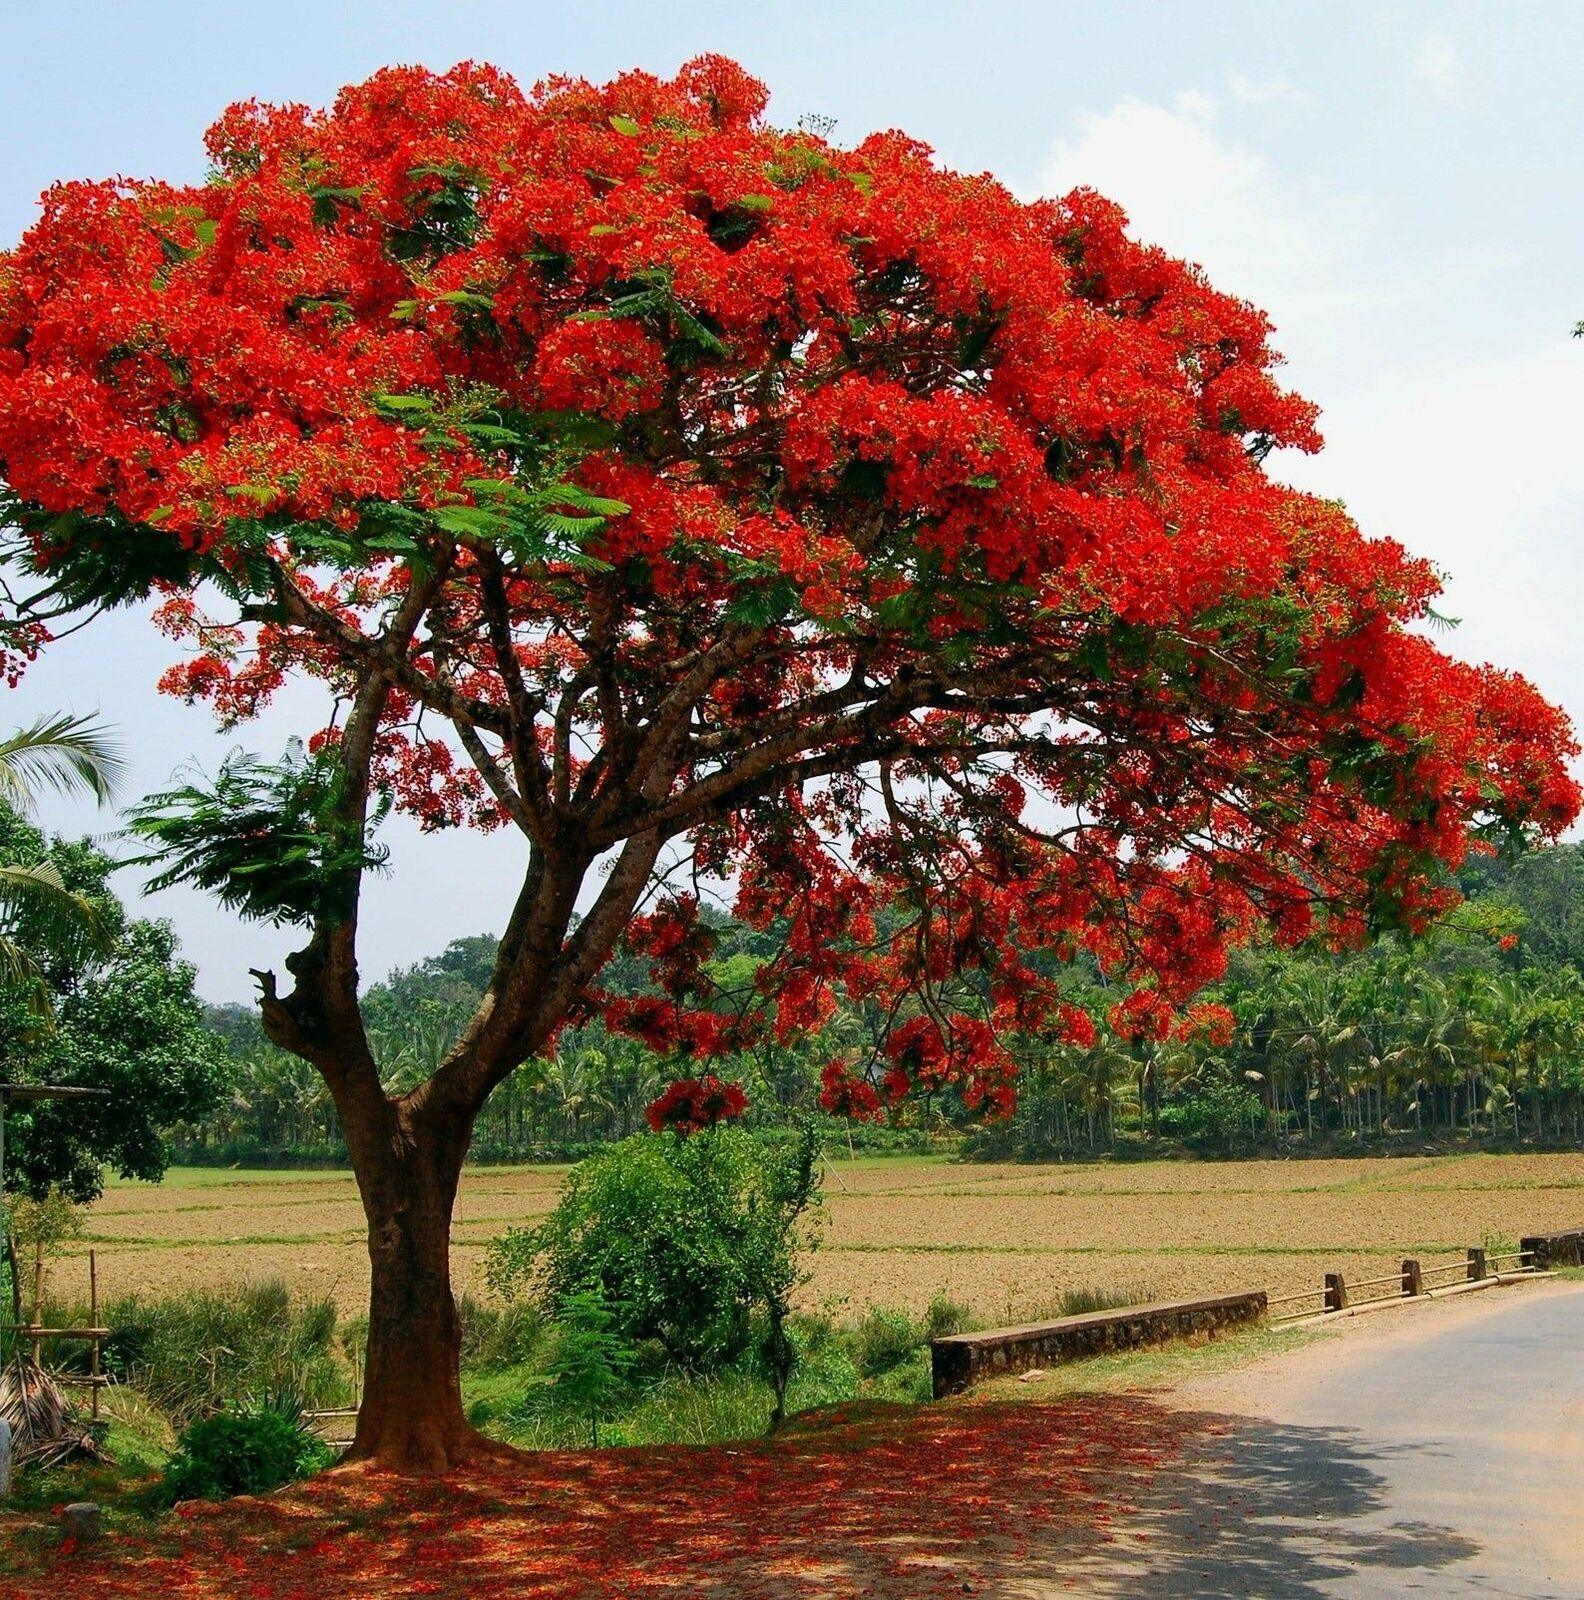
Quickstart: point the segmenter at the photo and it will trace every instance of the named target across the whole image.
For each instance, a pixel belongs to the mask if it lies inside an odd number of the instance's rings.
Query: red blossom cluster
[[[36,659],[40,650],[49,640],[50,636],[47,628],[39,622],[21,622],[0,628],[0,680],[9,688],[16,688],[29,665]]]
[[[852,1073],[846,1063],[832,1060],[823,1070],[821,1078],[820,1106],[829,1114],[857,1122],[882,1121],[884,1114],[880,1097],[874,1086],[865,1079]]]
[[[392,68],[342,92],[333,107],[236,105],[210,131],[211,181],[63,183],[0,270],[0,461],[35,568],[88,600],[162,596],[161,626],[195,650],[164,686],[237,721],[304,676],[350,706],[378,680],[377,734],[346,755],[426,826],[511,824],[532,841],[519,959],[547,965],[513,992],[558,995],[559,1012],[491,1023],[502,1061],[539,1047],[579,1004],[660,1049],[701,1057],[817,1027],[844,1001],[880,1019],[861,1069],[827,1074],[828,1105],[864,1117],[907,1092],[949,1090],[993,1113],[1011,1103],[1017,1036],[1093,1043],[1094,1028],[1035,952],[1087,959],[1130,990],[1110,1016],[1121,1037],[1218,1036],[1219,1019],[1180,1011],[1254,931],[1347,943],[1380,924],[1419,929],[1443,911],[1472,838],[1554,835],[1579,809],[1568,720],[1518,676],[1450,659],[1417,631],[1437,591],[1430,566],[1263,471],[1272,448],[1318,449],[1314,406],[1281,387],[1267,317],[1128,233],[1122,211],[1089,190],[1030,203],[892,131],[845,148],[765,121],[766,90],[733,62],[705,56],[668,80],[633,71],[600,86],[558,77],[527,91],[492,67]],[[629,948],[651,959],[657,993],[632,999],[602,993],[596,976],[666,847],[735,893],[737,913],[777,944],[733,1009],[712,995],[696,898],[678,895],[631,924]],[[600,917],[572,931],[582,875],[620,855]],[[236,615],[203,615],[198,593],[242,595]]]
[[[646,1119],[654,1132],[671,1131],[683,1136],[708,1130],[722,1123],[740,1118],[746,1109],[746,1096],[739,1085],[707,1075],[701,1078],[675,1081],[646,1108]]]

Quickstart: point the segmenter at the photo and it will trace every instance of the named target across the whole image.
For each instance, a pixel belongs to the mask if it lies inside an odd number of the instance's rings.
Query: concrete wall
[[[1584,1266],[1584,1228],[1554,1234],[1524,1237],[1520,1242],[1521,1250],[1533,1253],[1523,1265],[1542,1270],[1565,1266]]]
[[[1207,1337],[1264,1319],[1267,1295],[1259,1291],[1200,1299],[1154,1303],[1080,1315],[1051,1322],[949,1336],[932,1342],[933,1391],[936,1398],[962,1391],[983,1379],[1108,1352],[1140,1347],[1188,1336]]]

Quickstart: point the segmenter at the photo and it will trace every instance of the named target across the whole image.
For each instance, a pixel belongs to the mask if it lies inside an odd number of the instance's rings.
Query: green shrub
[[[536,1306],[521,1301],[496,1307],[464,1292],[458,1297],[457,1308],[462,1329],[461,1364],[467,1370],[492,1371],[522,1364],[532,1359],[541,1341],[544,1329],[543,1316]]]
[[[855,1329],[854,1340],[858,1368],[864,1377],[875,1378],[889,1372],[906,1360],[926,1341],[925,1329],[905,1312],[881,1307],[871,1307]]]
[[[847,1342],[827,1320],[799,1318],[793,1325],[792,1336],[798,1348],[798,1360],[789,1395],[789,1408],[796,1411],[840,1405],[857,1397],[860,1390],[860,1375],[847,1347]]]
[[[190,1424],[182,1433],[164,1472],[163,1496],[173,1503],[191,1499],[218,1500],[236,1495],[264,1493],[324,1468],[334,1456],[330,1448],[305,1428],[300,1411],[291,1405],[255,1405],[219,1413]]]
[[[573,1169],[555,1211],[537,1228],[511,1231],[491,1246],[487,1267],[490,1284],[509,1297],[527,1292],[552,1317],[574,1296],[593,1287],[600,1292],[629,1343],[657,1340],[673,1362],[691,1372],[719,1371],[758,1345],[772,1346],[787,1314],[786,1301],[798,1280],[796,1257],[800,1220],[815,1196],[817,1148],[812,1135],[772,1142],[738,1129],[724,1127],[691,1136],[641,1134],[591,1156]]]
[[[936,1294],[926,1311],[925,1320],[925,1333],[928,1341],[970,1331],[974,1325],[974,1319],[968,1308],[952,1300],[942,1291]]]
[[[1068,1317],[1128,1307],[1147,1302],[1151,1297],[1149,1291],[1136,1287],[1111,1288],[1091,1286],[1080,1286],[1063,1291],[1053,1316]]]
[[[596,1288],[570,1295],[561,1307],[556,1326],[556,1342],[549,1369],[557,1401],[588,1415],[591,1446],[599,1446],[599,1419],[610,1411],[623,1389],[636,1355],[619,1330],[617,1317]]]
[[[1191,1085],[1161,1108],[1158,1121],[1161,1133],[1178,1138],[1195,1150],[1230,1155],[1255,1146],[1264,1115],[1263,1101],[1246,1086],[1219,1076]]]

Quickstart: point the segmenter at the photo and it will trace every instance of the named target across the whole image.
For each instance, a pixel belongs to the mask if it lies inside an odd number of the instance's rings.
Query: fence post
[[[1483,1280],[1487,1275],[1485,1250],[1481,1247],[1469,1247],[1467,1254],[1468,1261],[1467,1270],[1467,1277],[1469,1281],[1476,1281]]]
[[[1409,1258],[1402,1261],[1402,1294],[1406,1297],[1418,1296],[1423,1294],[1421,1263],[1415,1259]]]
[[[1338,1312],[1347,1309],[1348,1300],[1345,1282],[1342,1273],[1327,1272],[1324,1278],[1324,1312]]]

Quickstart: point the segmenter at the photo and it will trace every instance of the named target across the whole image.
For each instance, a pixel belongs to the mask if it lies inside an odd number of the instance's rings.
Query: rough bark
[[[461,1328],[451,1282],[449,1250],[451,1217],[471,1120],[457,1117],[440,1126],[420,1120],[407,1103],[395,1102],[380,1125],[347,1128],[368,1224],[372,1276],[365,1389],[349,1460],[367,1460],[403,1472],[438,1473],[480,1455],[502,1453],[506,1449],[469,1425],[462,1406],[459,1371]]]

